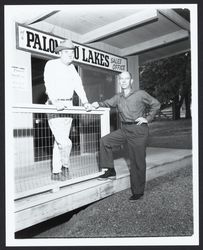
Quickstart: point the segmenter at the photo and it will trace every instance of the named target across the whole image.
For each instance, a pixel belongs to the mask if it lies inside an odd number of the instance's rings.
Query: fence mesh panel
[[[47,114],[41,113],[15,112],[14,115],[15,127],[13,132],[14,140],[14,155],[15,177],[15,193],[19,194],[28,191],[44,187],[48,185],[53,185],[56,181],[51,180],[52,160],[54,137],[49,127]],[[70,173],[71,171],[70,179],[75,179],[84,176],[99,172],[98,160],[99,140],[101,136],[100,125],[100,115],[88,113],[89,114],[60,114],[60,117],[70,117],[73,119],[69,137],[72,143],[72,147],[70,155]]]

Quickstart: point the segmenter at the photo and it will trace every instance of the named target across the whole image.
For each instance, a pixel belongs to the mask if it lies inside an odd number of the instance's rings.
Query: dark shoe
[[[66,178],[63,174],[62,172],[58,173],[52,173],[51,176],[51,180],[58,181],[65,181],[66,179]]]
[[[105,180],[109,179],[114,180],[116,179],[116,173],[114,167],[113,169],[109,169],[103,174],[98,177],[98,180]]]
[[[65,167],[62,167],[62,173],[65,177],[66,179],[70,179],[70,176],[69,169]]]
[[[129,198],[130,203],[131,202],[133,202],[141,198],[144,194],[135,194],[133,195]]]

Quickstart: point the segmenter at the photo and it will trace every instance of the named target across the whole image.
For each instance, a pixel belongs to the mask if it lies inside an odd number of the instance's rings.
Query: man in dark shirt
[[[148,125],[153,119],[160,107],[160,102],[143,90],[136,91],[132,89],[132,84],[133,80],[129,72],[122,72],[119,76],[119,81],[122,91],[121,93],[117,94],[111,98],[102,102],[96,102],[92,103],[93,108],[104,107],[117,107],[122,125],[121,128],[101,138],[100,143],[100,164],[101,168],[109,168],[106,172],[98,178],[99,180],[114,179],[116,178],[116,173],[114,167],[112,148],[126,143],[129,152],[130,164],[130,177],[132,196],[130,197],[130,201],[134,201],[140,198],[144,193],[146,178],[146,148],[149,131]],[[149,106],[149,112],[145,117],[146,106]]]

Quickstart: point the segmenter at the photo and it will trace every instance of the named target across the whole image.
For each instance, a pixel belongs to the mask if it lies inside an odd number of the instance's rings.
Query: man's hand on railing
[[[99,108],[99,103],[97,102],[93,102],[92,105],[92,107],[96,109]]]
[[[87,112],[92,110],[92,105],[89,103],[84,103],[84,107]]]
[[[58,102],[55,103],[55,104],[57,111],[61,111],[65,109],[65,107],[62,103]]]

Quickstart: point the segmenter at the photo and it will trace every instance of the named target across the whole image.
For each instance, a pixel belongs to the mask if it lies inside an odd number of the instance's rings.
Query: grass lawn
[[[153,147],[175,148],[180,149],[192,149],[192,121],[189,119],[182,119],[178,120],[169,120],[155,121],[149,124],[150,132],[148,146]]]

